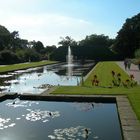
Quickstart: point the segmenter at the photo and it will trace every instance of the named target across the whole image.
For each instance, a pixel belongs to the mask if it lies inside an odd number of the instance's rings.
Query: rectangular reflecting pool
[[[67,102],[45,101],[29,101],[16,99],[14,100],[6,100],[0,103],[0,139],[3,140],[95,140],[122,140],[122,136],[120,124],[118,116],[117,108],[115,103],[106,103],[84,102]]]
[[[61,63],[43,66],[41,67],[31,68],[23,70],[19,70],[17,71],[0,74],[0,92],[13,93],[13,92],[21,94],[26,93],[35,94],[39,94],[44,91],[49,89],[54,86],[59,85],[67,86],[68,85],[74,86],[79,84],[81,80],[81,75],[83,74],[87,74],[87,73],[95,64],[95,62],[90,61],[83,64],[79,63],[81,62],[76,62],[71,66],[69,67],[65,64],[67,63]]]

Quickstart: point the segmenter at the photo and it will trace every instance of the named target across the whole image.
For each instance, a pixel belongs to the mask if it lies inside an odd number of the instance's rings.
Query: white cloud
[[[94,22],[94,23],[83,19],[81,18],[77,18],[66,16],[59,14],[58,14],[43,12],[43,14],[38,12],[34,13],[34,12],[39,4],[40,0],[0,0],[0,24],[4,26],[9,30],[12,32],[13,30],[19,31],[20,37],[25,39],[32,40],[38,40],[42,41],[45,45],[53,45],[53,44],[57,45],[58,41],[60,41],[60,37],[70,36],[77,41],[83,39],[87,35],[89,35],[95,33],[100,34],[105,32],[109,32],[109,27],[106,26],[106,28],[101,26],[102,24]],[[45,0],[45,2],[48,1],[52,1],[50,0]],[[28,10],[30,11],[28,14]],[[110,33],[107,34],[110,35]],[[25,9],[26,6],[26,11]]]
[[[57,44],[58,40],[60,36],[64,36],[63,37],[68,35],[75,39],[80,39],[84,34],[84,36],[90,32],[92,27],[92,24],[89,22],[83,20],[59,15],[53,14],[34,15],[23,15],[13,14],[15,15],[3,17],[3,19],[1,22],[1,24],[5,26],[11,31],[15,30],[19,31],[21,37],[24,38],[31,40],[39,40],[46,44]]]

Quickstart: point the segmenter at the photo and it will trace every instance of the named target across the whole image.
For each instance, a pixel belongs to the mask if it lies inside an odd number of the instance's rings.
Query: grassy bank
[[[37,62],[25,63],[15,64],[3,66],[0,66],[0,73],[11,71],[24,69],[29,68],[40,66],[47,65],[48,64],[57,63],[54,61],[39,61],[41,62]]]
[[[137,86],[133,88],[123,88],[123,87],[121,88],[117,87],[119,88],[115,87],[111,89],[109,88],[96,87],[86,86],[61,86],[59,87],[54,91],[53,92],[52,94],[67,94],[65,95],[70,94],[80,94],[84,95],[85,93],[85,95],[92,94],[90,95],[97,94],[97,95],[100,94],[117,95],[128,95],[133,93],[134,94],[140,94],[140,86]]]
[[[93,68],[92,72],[85,81],[83,86],[61,86],[56,89],[53,93],[57,94],[125,94],[130,93],[134,91],[138,92],[138,86],[131,88],[127,88],[122,86],[118,87],[112,87],[112,79],[113,81],[112,74],[112,70],[116,72],[121,74],[121,77],[122,81],[126,81],[124,80],[129,79],[129,75],[119,67],[116,63],[112,62],[101,62],[97,64],[95,68]],[[97,78],[99,82],[99,86],[92,86],[92,80],[95,74],[96,76],[97,74]]]
[[[122,81],[126,81],[126,79],[130,79],[128,74],[119,67],[116,63],[112,62],[101,62],[97,64],[97,65],[92,71],[92,72],[89,76],[85,81],[83,86],[61,86],[56,89],[52,94],[84,94],[88,95],[93,94],[99,94],[116,95],[127,95],[130,102],[139,120],[140,120],[140,86],[138,85],[134,87],[128,87],[128,88],[123,86],[117,87],[111,87],[112,83],[112,76],[111,72],[112,70],[116,72],[121,74],[121,77]],[[95,74],[97,77],[99,81],[99,86],[92,86],[92,82],[91,82]]]

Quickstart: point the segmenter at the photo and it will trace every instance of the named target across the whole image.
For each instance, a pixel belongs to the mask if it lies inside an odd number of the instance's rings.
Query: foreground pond
[[[0,103],[0,109],[1,107],[0,116],[0,139],[3,140],[54,140],[52,139],[59,140],[95,140],[93,139],[100,140],[122,140],[120,125],[117,112],[116,103],[105,103],[83,102],[62,102],[50,101],[52,102],[46,101],[23,101],[16,99],[15,101],[9,100],[4,101]]]

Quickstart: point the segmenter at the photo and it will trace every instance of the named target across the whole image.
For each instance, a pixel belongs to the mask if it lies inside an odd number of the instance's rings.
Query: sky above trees
[[[70,36],[77,41],[83,39],[86,35],[95,34],[103,34],[107,35],[112,38],[116,37],[117,33],[121,28],[126,19],[132,17],[140,12],[140,1],[136,0],[132,1],[128,0],[0,0],[0,25],[2,25],[12,32],[13,30],[19,31],[20,37],[30,40],[42,41],[46,45],[56,45],[60,41],[60,37]]]

